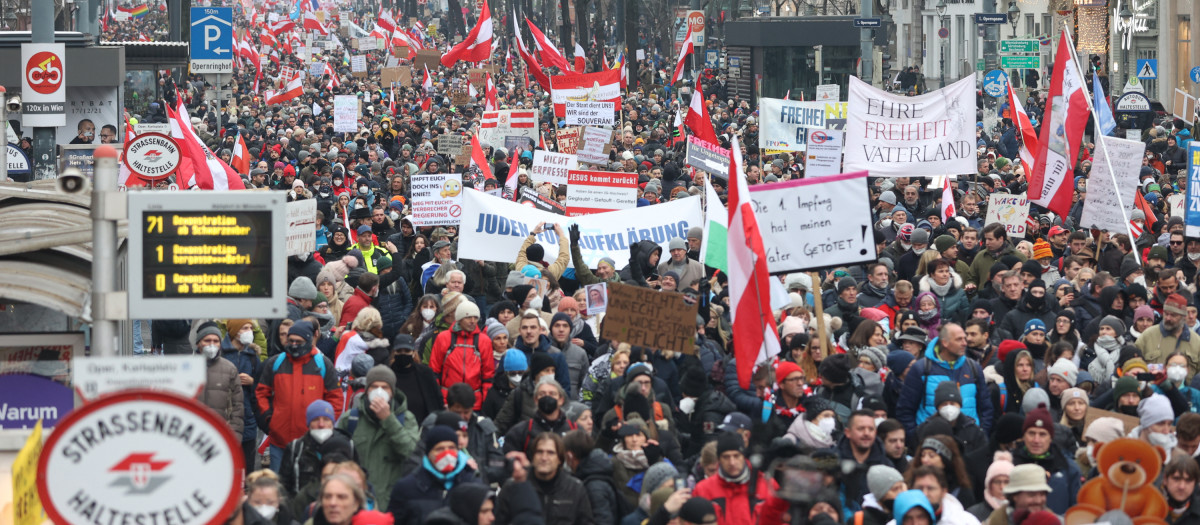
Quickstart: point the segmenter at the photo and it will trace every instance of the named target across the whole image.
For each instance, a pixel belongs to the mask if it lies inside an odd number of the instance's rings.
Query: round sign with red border
[[[99,398],[69,413],[58,425],[45,444],[38,465],[38,492],[48,517],[55,523],[181,523],[218,525],[224,523],[240,502],[242,492],[243,460],[241,448],[228,424],[208,407],[192,399],[157,391],[129,390]]]
[[[57,92],[63,83],[65,74],[62,59],[55,53],[47,51],[41,51],[32,55],[30,59],[25,65],[25,73],[30,89],[40,94],[47,95]]]
[[[181,152],[177,142],[172,138],[164,134],[151,132],[142,134],[127,142],[122,156],[122,160],[131,173],[147,180],[158,180],[166,178],[171,175],[180,164]]]

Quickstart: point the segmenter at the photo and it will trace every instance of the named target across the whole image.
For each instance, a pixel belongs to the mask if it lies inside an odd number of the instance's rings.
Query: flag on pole
[[[305,11],[303,18],[303,28],[307,30],[315,31],[324,36],[328,36],[328,32],[317,18],[314,12],[310,11]]]
[[[711,178],[706,176],[705,181],[705,223],[700,258],[701,263],[724,272],[728,273],[727,251],[728,219],[728,211],[721,202],[712,184]]]
[[[1061,216],[1069,215],[1074,186],[1072,175],[1090,113],[1082,74],[1076,66],[1067,33],[1064,29],[1060,34],[1060,42],[1054,63],[1054,67],[1047,100],[1052,101],[1061,100],[1061,103],[1048,104],[1044,118],[1033,172],[1028,175],[1028,196],[1031,203],[1040,205]]]
[[[432,99],[429,94],[433,87],[432,80],[428,70],[427,66],[425,64],[422,83],[422,90],[425,96],[422,102],[422,107],[423,111],[429,111],[432,106]]]
[[[569,64],[563,54],[557,50],[550,39],[531,21],[527,18],[525,18],[527,24],[534,41],[535,46],[542,62],[548,66],[557,67],[562,71],[566,71],[570,70]]]
[[[471,139],[471,157],[469,167],[477,168],[482,174],[485,179],[495,179],[494,175],[483,151],[477,135],[473,135]]]
[[[480,62],[487,60],[490,56],[493,34],[493,25],[487,1],[483,3],[479,20],[476,25],[462,42],[449,50],[441,59],[441,64],[445,67],[450,67],[459,61]]]
[[[579,73],[586,73],[586,52],[577,41],[575,45],[574,55],[575,71]]]
[[[498,90],[489,72],[486,77],[486,81],[484,93],[485,105],[485,111],[493,111],[498,109]]]
[[[1037,134],[1023,105],[1019,104],[1010,82],[1007,87],[1010,108],[1012,108],[1013,122],[1022,139],[1019,151],[1019,159],[1022,164],[1023,172],[1028,175],[1032,173],[1032,168],[1036,159],[1031,152],[1039,150]]]
[[[728,283],[734,350],[738,381],[742,388],[749,389],[754,366],[780,353],[780,347],[770,297],[770,277],[767,267],[765,250],[754,211],[748,185],[742,173],[742,160],[737,137],[731,139],[731,161],[729,174],[727,255],[728,259]]]
[[[505,65],[505,71],[511,74],[513,71],[513,62],[511,54],[511,48],[507,49],[506,48]]]
[[[713,145],[718,145],[719,143],[705,104],[701,86],[697,83],[693,92],[692,96],[684,122],[696,137]]]
[[[212,153],[209,149],[195,134],[183,101],[179,100],[175,109],[168,106],[168,117],[172,130],[172,135],[180,144],[181,156],[188,159],[188,163],[181,162],[178,173],[184,174],[182,180],[176,179],[181,187],[215,190],[245,189],[243,181],[232,168]]]
[[[303,94],[303,83],[298,75],[287,82],[285,89],[271,97],[266,101],[267,105],[280,104],[299,97]]]
[[[951,182],[952,176],[944,176],[943,190],[942,195],[941,208],[943,223],[950,221],[956,214],[956,210],[954,198],[954,192]]]
[[[231,160],[230,166],[238,173],[242,175],[249,175],[250,169],[250,160],[247,146],[242,135],[239,130],[237,135]],[[317,107],[315,103],[313,107]]]
[[[1112,109],[1108,103],[1099,80],[1100,75],[1093,73],[1093,79],[1092,83],[1093,93],[1093,105],[1096,110],[1098,118],[1097,126],[1098,126],[1102,136],[1108,136],[1117,126],[1113,114]]]
[[[686,58],[693,53],[694,49],[693,38],[693,34],[689,23],[689,26],[687,33],[675,66],[675,70],[670,83],[674,84],[681,78],[686,64]]]

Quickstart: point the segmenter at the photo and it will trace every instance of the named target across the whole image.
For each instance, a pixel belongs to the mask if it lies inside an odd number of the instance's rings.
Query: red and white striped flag
[[[1019,151],[1019,159],[1022,165],[1023,171],[1027,176],[1032,173],[1032,168],[1035,162],[1033,151],[1038,151],[1039,140],[1031,121],[1023,106],[1018,101],[1012,88],[1012,84],[1008,83],[1007,91],[1011,113],[1015,118],[1011,119],[1022,139]]]
[[[494,175],[483,151],[477,135],[471,137],[471,155],[470,166],[478,168],[483,175],[485,179],[495,179]]]
[[[945,176],[944,180],[941,207],[943,223],[948,222],[956,215],[956,210],[954,198],[954,193],[951,181],[952,176]]]
[[[328,85],[328,89],[330,90],[341,85],[340,79],[338,77],[336,72],[328,62],[326,62],[324,68],[324,74],[328,75],[330,79]]]
[[[425,96],[422,102],[422,107],[423,111],[429,111],[432,106],[432,99],[429,94],[430,90],[432,90],[433,86],[432,80],[426,64],[424,67],[424,75],[422,83],[422,90]]]
[[[675,66],[674,72],[671,80],[671,84],[675,83],[681,78],[686,65],[686,58],[694,52],[693,34],[689,23],[689,26],[687,33]]]
[[[548,66],[557,67],[564,72],[570,70],[569,64],[563,54],[554,46],[552,41],[531,21],[527,18],[525,18],[527,24],[534,41],[534,43],[542,62]]]
[[[181,160],[180,168],[177,172],[177,182],[181,188],[197,187],[201,189],[214,190],[245,189],[243,181],[232,168],[213,154],[205,144],[195,135],[185,105],[179,99],[177,108],[167,108],[173,136],[180,145],[182,157],[187,159],[186,163]]]
[[[386,30],[390,33],[395,31],[397,27],[396,23],[389,12],[385,9],[381,7],[380,12],[377,18],[377,24]]]
[[[231,160],[230,166],[238,173],[242,175],[249,175],[250,167],[250,162],[248,150],[240,130],[237,135]]]
[[[280,104],[299,97],[303,94],[303,84],[298,75],[294,78],[289,80],[284,90],[270,97],[265,103],[268,105]]]
[[[482,115],[480,123],[480,128],[494,128],[506,126],[510,128],[535,128],[537,124],[537,112],[533,110],[502,110],[498,111],[485,111]]]
[[[303,28],[309,30],[317,32],[324,36],[328,36],[328,32],[317,18],[314,12],[310,11],[305,11],[303,18]]]
[[[1060,216],[1069,214],[1074,186],[1072,172],[1077,160],[1087,122],[1090,115],[1087,95],[1082,74],[1074,62],[1074,48],[1067,33],[1064,29],[1061,33],[1047,100],[1062,102],[1047,105],[1032,172],[1027,174],[1029,202],[1045,207]],[[1051,142],[1055,142],[1055,147],[1051,148]]]
[[[268,29],[270,33],[277,37],[286,32],[294,30],[296,26],[292,20],[287,18],[283,18],[273,23],[269,24]]]
[[[482,3],[482,8],[479,20],[476,25],[468,34],[465,39],[442,56],[440,63],[445,67],[450,67],[459,61],[480,62],[487,60],[492,54],[493,23],[487,1]]]
[[[575,71],[579,73],[586,73],[586,52],[577,41],[575,45],[574,55]]]
[[[484,94],[485,102],[485,110],[496,110],[498,107],[498,91],[489,72],[486,77],[486,81]]]

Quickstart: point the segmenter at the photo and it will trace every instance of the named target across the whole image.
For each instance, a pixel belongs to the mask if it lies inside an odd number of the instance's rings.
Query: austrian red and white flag
[[[391,42],[393,47],[400,46],[404,46],[408,48],[408,57],[410,60],[416,56],[416,51],[423,48],[416,39],[414,39],[405,31],[398,29],[392,32]]]
[[[714,146],[720,146],[704,101],[704,96],[701,88],[698,83],[694,89],[684,122],[696,138],[703,140]]]
[[[480,62],[487,60],[490,56],[493,36],[493,23],[487,1],[482,3],[482,9],[479,20],[476,25],[462,42],[450,49],[441,59],[441,64],[445,67],[450,67],[459,61]]]
[[[681,78],[686,65],[686,58],[694,52],[693,34],[689,23],[689,28],[677,59],[673,75],[671,80],[671,84],[675,83]]]
[[[542,63],[548,66],[557,67],[564,72],[570,70],[569,64],[564,55],[554,46],[552,41],[531,21],[527,18],[525,18],[527,24],[529,28]]]
[[[181,99],[176,108],[167,107],[173,138],[177,140],[181,150],[181,162],[176,174],[177,184],[182,188],[196,188],[211,190],[245,189],[243,181],[232,168],[217,157],[208,148],[196,135],[191,125],[190,118]]]
[[[292,20],[287,18],[283,18],[268,25],[268,29],[273,35],[277,37],[286,32],[294,30],[296,26]]]
[[[299,76],[297,76],[289,81],[284,89],[270,97],[266,102],[269,105],[280,104],[299,97],[303,94],[303,83]]]
[[[575,71],[578,73],[586,73],[586,52],[578,42],[575,43],[574,58]]]
[[[781,353],[770,297],[770,281],[764,244],[759,229],[748,185],[741,169],[743,164],[737,137],[731,139],[731,161],[729,174],[727,254],[728,258],[728,285],[734,349],[739,384],[744,388],[750,388],[752,374],[756,365]]]
[[[397,29],[397,25],[389,12],[381,7],[380,13],[377,18],[377,24],[389,32],[393,32]]]
[[[328,36],[328,32],[321,23],[314,12],[310,11],[305,11],[303,18],[303,28],[309,30],[317,32],[324,36]]]
[[[551,91],[551,85],[550,80],[541,64],[537,60],[533,53],[528,50],[524,44],[519,31],[515,35],[517,43],[517,52],[519,56],[526,65],[526,75],[521,75],[526,89],[528,89],[528,80],[531,75],[544,91]]]
[[[491,111],[498,109],[498,104],[497,100],[498,96],[498,90],[492,79],[491,74],[487,74],[484,94],[485,100],[485,110]]]
[[[506,50],[505,63],[505,71],[511,74],[513,71],[513,62],[511,52],[511,48]]]
[[[477,168],[482,174],[485,179],[494,179],[495,177],[483,151],[477,135],[473,135],[471,139],[471,158],[469,167]]]
[[[429,94],[433,87],[433,83],[426,64],[424,68],[422,84],[422,90],[425,96],[422,102],[422,107],[423,111],[429,111],[432,106],[432,99]]]
[[[942,217],[943,223],[948,222],[956,215],[956,210],[954,198],[954,192],[951,180],[952,176],[945,176],[944,179],[941,206]]]
[[[609,101],[614,103],[614,110],[621,111],[620,70],[607,70],[593,73],[563,75],[550,77],[552,97],[556,117],[565,117],[565,104],[568,100],[575,101]]]
[[[533,110],[503,110],[501,111],[485,111],[482,115],[480,123],[480,128],[496,128],[505,127],[517,129],[518,128],[536,128],[537,124],[537,113]]]
[[[244,175],[249,175],[250,169],[250,156],[245,142],[242,135],[239,130],[237,135],[231,160],[230,166],[238,173]]]
[[[1013,90],[1011,82],[1007,89],[1012,116],[1016,117],[1012,119],[1022,140],[1019,151],[1019,159],[1025,174],[1031,174],[1036,158],[1032,152],[1038,151],[1038,136],[1024,107],[1017,99]]]
[[[1028,196],[1031,203],[1040,205],[1061,216],[1066,216],[1070,211],[1073,188],[1073,172],[1089,115],[1089,111],[1083,77],[1074,62],[1073,47],[1065,30],[1061,34],[1047,101],[1062,101],[1048,104],[1043,120],[1033,171],[1028,177]]]
[[[323,74],[324,74],[329,76],[329,81],[327,86],[330,90],[341,85],[341,83],[336,72],[327,61],[324,66]]]

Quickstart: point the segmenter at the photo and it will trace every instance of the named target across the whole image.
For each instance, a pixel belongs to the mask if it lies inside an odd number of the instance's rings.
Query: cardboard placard
[[[579,142],[582,128],[576,127],[570,127],[557,130],[558,153],[577,154]]]
[[[400,45],[394,45],[392,49],[392,53],[394,57],[401,58],[407,58],[409,54],[409,50],[408,46]]]
[[[470,103],[470,96],[468,92],[464,90],[452,90],[449,94],[451,99],[451,103],[456,106],[466,105]]]
[[[609,282],[607,312],[602,328],[603,337],[611,340],[654,349],[675,351],[695,355],[695,341],[697,304],[687,304],[682,294],[674,292],[661,292],[646,288]]]
[[[413,67],[415,71],[420,71],[427,67],[432,71],[435,71],[440,66],[441,52],[437,50],[418,50],[417,55],[413,61]]]
[[[1089,407],[1085,416],[1084,431],[1097,419],[1104,417],[1116,418],[1122,422],[1124,426],[1124,432],[1126,435],[1134,429],[1141,425],[1138,417],[1130,416],[1115,412]]]
[[[468,70],[468,82],[476,88],[480,93],[484,92],[486,85],[486,79],[488,74],[494,74],[494,68],[489,66],[485,68],[472,68]]]
[[[462,154],[464,139],[463,135],[455,134],[446,134],[438,137],[438,145],[437,150],[439,154],[446,156],[457,156]]]
[[[395,67],[386,67],[381,69],[380,80],[382,87],[388,87],[395,83],[401,83],[406,86],[409,85],[402,82],[402,70],[410,69],[406,66],[399,66]],[[411,83],[411,70],[409,70],[408,75],[409,83]]]

